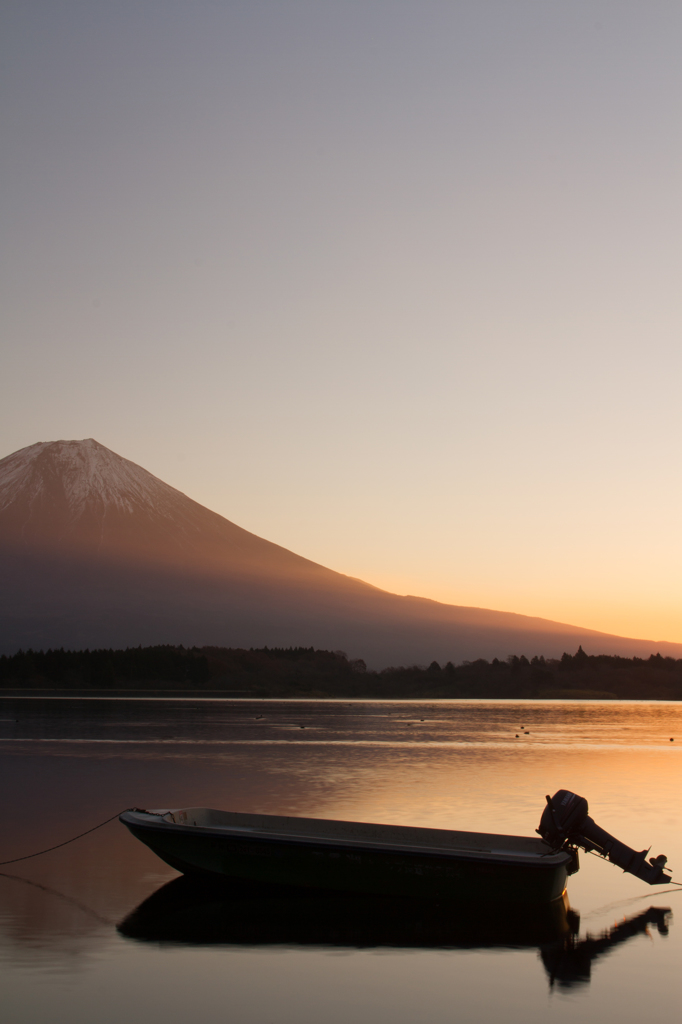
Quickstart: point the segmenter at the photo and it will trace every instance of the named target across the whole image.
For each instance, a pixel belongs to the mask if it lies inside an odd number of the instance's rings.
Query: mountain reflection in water
[[[590,981],[592,962],[607,954],[611,949],[655,925],[661,935],[667,935],[671,909],[651,907],[595,937],[578,938],[580,915],[569,907],[567,898],[540,908],[513,909],[508,906],[459,904],[448,901],[431,902],[379,897],[372,898],[253,885],[247,886],[180,876],[152,894],[117,927],[120,934],[136,941],[193,946],[268,946],[345,948],[480,949],[537,947],[550,982],[564,988]]]

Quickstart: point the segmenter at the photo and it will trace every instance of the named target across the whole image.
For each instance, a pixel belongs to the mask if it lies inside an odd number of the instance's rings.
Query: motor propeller
[[[585,798],[566,790],[560,790],[552,797],[546,796],[547,804],[543,812],[537,832],[555,849],[563,847],[571,849],[579,847],[588,852],[595,852],[619,866],[625,871],[652,885],[670,882],[670,875],[663,871],[668,860],[663,854],[646,860],[648,850],[637,852],[619,841],[597,825],[588,813],[588,804]]]

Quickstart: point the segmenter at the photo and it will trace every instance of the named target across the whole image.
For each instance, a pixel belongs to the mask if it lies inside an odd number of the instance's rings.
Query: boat
[[[129,809],[120,815],[120,821],[163,860],[182,873],[229,877],[243,881],[364,894],[539,906],[562,898],[568,876],[578,870],[578,846],[602,855],[651,884],[669,881],[663,856],[646,861],[646,851],[636,853],[598,827],[587,814],[587,800],[562,789],[548,800],[538,830],[539,838],[394,825],[224,811],[201,807],[166,810]]]
[[[483,900],[541,904],[561,898],[573,858],[564,850],[554,852],[542,839],[536,838],[344,821],[229,812],[199,807],[160,812],[124,811],[120,820],[164,861],[184,874],[200,873],[227,876],[248,881],[371,894],[444,898],[477,901]]]

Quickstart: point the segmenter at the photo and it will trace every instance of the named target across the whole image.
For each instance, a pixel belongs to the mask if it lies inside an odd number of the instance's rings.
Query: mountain
[[[590,652],[645,656],[658,651],[682,658],[682,645],[628,639],[518,614],[449,605],[420,598],[394,595],[324,567],[242,529],[92,439],[36,443],[0,460],[0,653],[12,653],[19,649],[122,647],[162,643],[243,647],[308,646],[343,650],[375,667],[507,656],[511,653],[552,657],[582,647]]]

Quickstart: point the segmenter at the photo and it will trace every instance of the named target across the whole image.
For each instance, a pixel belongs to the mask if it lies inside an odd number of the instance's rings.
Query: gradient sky
[[[93,437],[238,524],[332,568],[398,592],[537,615],[631,636],[682,641],[681,471],[682,7],[679,2],[475,0],[456,2],[125,0],[4,0],[1,11],[3,352],[0,379],[0,456],[40,440]]]

